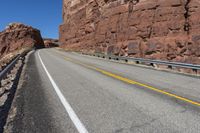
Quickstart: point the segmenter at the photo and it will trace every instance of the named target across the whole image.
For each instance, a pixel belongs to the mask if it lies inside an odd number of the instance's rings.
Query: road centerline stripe
[[[157,88],[135,81],[131,79],[126,78],[121,76],[107,71],[96,67],[91,65],[86,64],[74,59],[70,58],[65,55],[58,52],[57,52],[58,54],[63,56],[64,59],[73,63],[78,64],[85,67],[99,72],[110,77],[117,79],[126,83],[127,83],[140,86],[153,91],[167,96],[172,97],[181,101],[182,101],[198,106],[200,106],[200,102],[194,101],[190,99],[174,94]]]
[[[39,52],[40,52],[39,50],[38,55],[38,56],[43,68],[45,71],[52,85],[60,100],[69,116],[72,121],[77,129],[79,133],[88,133],[87,129],[85,127],[78,117],[75,112],[72,108],[71,106],[66,99],[60,90],[56,83],[53,79],[52,76],[51,76],[43,62]]]

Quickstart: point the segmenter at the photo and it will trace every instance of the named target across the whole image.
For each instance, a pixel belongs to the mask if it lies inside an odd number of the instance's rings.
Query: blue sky
[[[62,0],[1,0],[0,5],[0,31],[4,30],[5,26],[12,22],[20,22],[34,27],[39,29],[41,32],[43,37],[54,38],[58,38],[58,28],[59,26],[62,22]]]

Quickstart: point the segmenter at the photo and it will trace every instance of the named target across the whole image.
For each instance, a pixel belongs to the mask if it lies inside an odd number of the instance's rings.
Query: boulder
[[[25,25],[20,23],[12,23],[8,25],[4,31],[0,32],[0,57],[11,52],[13,52],[17,50],[20,50],[21,48],[28,47],[42,48],[44,47],[44,43],[39,30],[36,29],[30,26]]]

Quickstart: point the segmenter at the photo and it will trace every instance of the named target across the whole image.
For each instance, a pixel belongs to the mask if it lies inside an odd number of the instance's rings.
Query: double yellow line
[[[59,54],[63,56],[65,60],[69,61],[73,63],[78,64],[87,68],[92,69],[112,78],[117,79],[126,83],[131,84],[137,85],[145,88],[156,92],[161,94],[166,95],[170,97],[172,97],[181,101],[182,101],[198,106],[200,106],[200,102],[197,102],[181,96],[175,95],[177,94],[173,94],[169,92],[167,92],[165,91],[151,86],[135,81],[115,74],[101,69],[88,64],[82,63],[80,61],[72,59],[73,58],[69,58],[64,55],[60,53]]]

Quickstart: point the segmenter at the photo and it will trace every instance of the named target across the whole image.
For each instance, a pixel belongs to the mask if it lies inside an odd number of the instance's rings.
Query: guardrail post
[[[165,67],[165,68],[167,67],[169,69],[181,68],[193,70],[193,72],[195,72],[198,76],[200,69],[200,65],[194,64],[190,64],[178,62],[172,62],[168,61],[156,60],[141,58],[128,57],[122,56],[117,56],[110,54],[95,53],[91,54],[85,54],[88,55],[104,58],[111,60],[111,59],[119,61],[119,60],[122,61],[128,62],[134,64],[138,64],[149,65],[153,67],[158,68],[160,67],[160,65]]]
[[[172,69],[174,68],[170,65],[168,65],[168,69]]]
[[[192,69],[195,74],[198,75],[198,70],[196,69]]]

